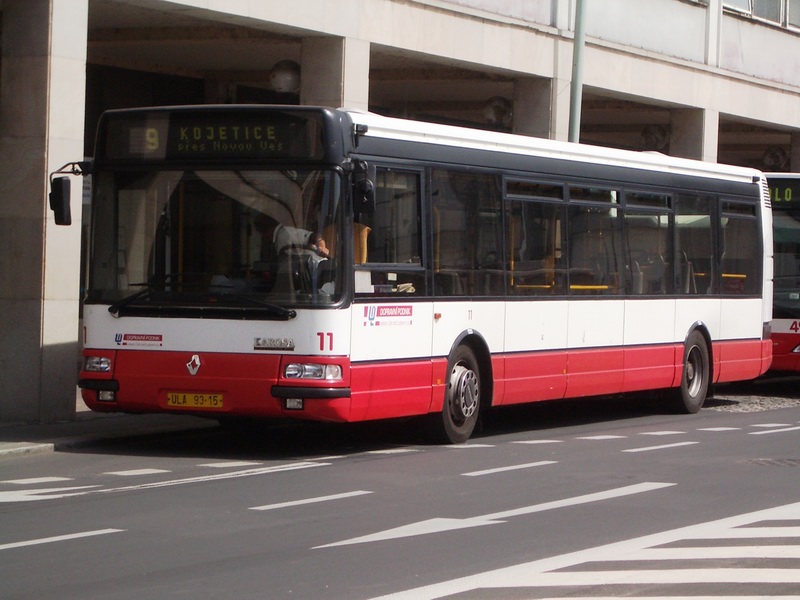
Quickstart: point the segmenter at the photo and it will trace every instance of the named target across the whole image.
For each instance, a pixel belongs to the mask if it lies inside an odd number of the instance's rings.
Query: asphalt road
[[[412,422],[334,426],[298,424],[227,430],[208,427],[97,443],[70,451],[0,460],[0,598],[116,599],[211,598],[457,598],[461,599],[733,596],[796,597],[800,588],[800,396],[792,379],[725,388],[696,416],[664,414],[652,398],[611,398],[542,405],[498,412],[469,443],[459,446],[427,446]]]

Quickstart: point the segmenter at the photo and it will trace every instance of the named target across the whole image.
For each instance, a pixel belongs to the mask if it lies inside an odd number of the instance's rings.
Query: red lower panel
[[[759,340],[750,340],[746,341],[723,341],[714,343],[715,365],[718,359],[716,382],[726,382],[753,379],[764,373],[769,365],[769,354],[771,350],[771,346]]]
[[[508,405],[543,400],[563,398],[567,387],[567,354],[563,352],[543,352],[508,355],[505,359],[505,394],[500,393],[496,386],[495,393],[495,404]]]
[[[430,359],[405,362],[385,362],[366,364],[351,364],[351,420],[356,421],[419,415],[427,413],[431,405],[432,393],[432,379],[433,363]]]
[[[629,392],[673,387],[680,384],[682,358],[683,354],[683,346],[679,344],[656,346],[628,347],[624,351],[624,371],[622,391]]]
[[[771,370],[782,371],[800,371],[800,353],[796,352],[792,352],[800,343],[800,335],[795,334],[773,333],[771,337],[773,358],[771,366]]]

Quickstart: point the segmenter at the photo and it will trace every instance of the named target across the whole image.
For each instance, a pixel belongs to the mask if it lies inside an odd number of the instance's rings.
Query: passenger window
[[[419,208],[421,184],[421,174],[417,172],[378,168],[375,181],[375,194],[376,204],[374,213],[360,216],[354,227],[355,260],[356,264],[355,281],[357,294],[376,295],[420,295],[426,293],[425,278],[422,261]]]
[[[500,189],[497,177],[493,175],[433,169],[431,175],[434,284],[436,294],[447,296],[474,296],[500,294],[504,291],[502,260],[502,223],[500,211]]]
[[[760,255],[758,221],[756,217],[756,206],[723,201],[721,217],[721,240],[722,252],[720,264],[719,290],[725,294],[754,294],[760,292]]]
[[[572,205],[569,214],[569,271],[568,278],[570,294],[615,294],[621,291],[621,282],[622,248],[617,206],[592,206]],[[615,194],[606,191],[602,194]]]
[[[714,250],[711,211],[713,198],[683,195],[675,197],[676,283],[676,291],[680,294],[705,294],[714,292]]]
[[[674,281],[672,273],[672,247],[670,231],[670,214],[666,211],[671,205],[670,198],[664,195],[634,192],[626,192],[625,234],[628,271],[630,275],[628,290],[635,295],[647,295],[672,293]],[[650,207],[663,210],[637,210],[637,207]]]
[[[564,212],[563,206],[558,204],[531,201],[509,200],[506,223],[508,251],[508,280],[510,293],[516,295],[552,295],[565,293],[566,280],[563,262],[562,243]]]

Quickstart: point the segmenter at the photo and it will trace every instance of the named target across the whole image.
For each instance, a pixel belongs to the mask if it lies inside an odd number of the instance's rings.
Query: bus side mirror
[[[375,210],[375,186],[373,182],[375,174],[375,169],[370,167],[366,161],[358,160],[353,164],[353,181],[352,185],[353,201],[353,210],[354,214],[374,214]],[[373,179],[369,178],[372,173]]]
[[[54,212],[55,225],[71,225],[70,192],[70,181],[68,177],[56,177],[51,180],[51,190],[49,194],[49,202],[51,210]]]
[[[355,214],[361,213],[364,214],[374,214],[375,210],[375,187],[373,182],[366,177],[353,183],[353,209]]]

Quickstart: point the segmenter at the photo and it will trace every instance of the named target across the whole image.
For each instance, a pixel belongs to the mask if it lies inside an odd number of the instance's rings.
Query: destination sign
[[[147,111],[110,113],[105,116],[104,136],[100,139],[104,148],[98,148],[98,155],[110,161],[199,161],[277,159],[297,159],[318,160],[324,156],[322,117],[321,113],[284,110],[259,111],[240,108],[239,110]]]
[[[768,181],[770,196],[772,204],[774,209],[789,208],[796,208],[800,207],[800,178],[780,178],[770,177]]]

